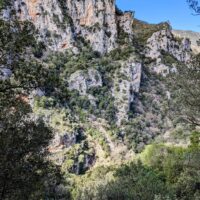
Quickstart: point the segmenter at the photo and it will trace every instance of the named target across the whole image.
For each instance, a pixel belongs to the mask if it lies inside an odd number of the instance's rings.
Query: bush
[[[164,145],[156,145],[158,144],[148,146],[142,154],[141,158],[146,165],[155,169],[160,174],[165,178],[167,187],[172,190],[177,199],[183,200],[192,199],[190,200],[196,199],[195,197],[199,195],[200,191],[200,157],[199,138],[199,134],[197,138],[194,131],[191,138],[191,144],[188,148],[174,147],[168,147]]]
[[[79,190],[78,194],[75,199],[80,200],[78,199],[84,200],[88,199],[101,200],[127,200],[131,199],[138,200],[154,200],[155,195],[159,195],[165,194],[166,190],[164,182],[158,174],[153,170],[149,168],[144,166],[140,163],[133,163],[125,165],[120,168],[116,170],[112,169],[107,168],[107,171],[104,170],[104,173],[101,172],[93,181],[93,175],[91,174],[88,181],[84,181],[84,186],[78,186]],[[114,170],[114,176],[112,177],[113,170]],[[109,179],[109,174],[112,176]]]

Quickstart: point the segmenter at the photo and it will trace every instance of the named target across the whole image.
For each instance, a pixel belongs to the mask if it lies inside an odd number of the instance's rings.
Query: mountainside
[[[53,156],[64,168],[78,174],[96,164],[126,161],[133,154],[140,151],[158,135],[163,134],[173,127],[172,123],[167,115],[164,116],[165,105],[170,99],[170,92],[166,89],[165,81],[161,81],[155,77],[164,76],[174,71],[177,63],[185,63],[189,61],[192,54],[190,47],[190,40],[186,38],[178,39],[174,37],[171,27],[166,23],[155,25],[148,24],[133,18],[133,12],[121,12],[115,5],[115,1],[111,0],[96,1],[88,0],[84,1],[58,0],[49,1],[31,0],[18,0],[5,7],[2,12],[4,20],[10,20],[14,17],[22,21],[30,21],[35,27],[35,36],[46,51],[45,55],[40,55],[40,60],[47,65],[56,70],[58,80],[62,86],[57,86],[53,83],[45,88],[37,88],[29,98],[36,115],[41,116],[55,131],[55,139],[52,143],[50,150]],[[66,91],[62,91],[63,85],[69,96],[64,99]],[[70,163],[67,156],[71,158]]]
[[[173,90],[173,85],[169,80],[169,75],[177,72],[178,67],[187,65],[195,54],[200,52],[200,48],[196,43],[200,37],[199,33],[176,31],[166,22],[158,24],[151,24],[135,19],[131,11],[123,12],[117,8],[115,0],[11,0],[8,4],[6,0],[0,18],[7,22],[13,21],[28,22],[33,26],[31,30],[35,39],[35,44],[27,48],[23,56],[25,60],[32,59],[49,72],[42,77],[43,86],[31,87],[31,91],[27,93],[22,90],[22,95],[18,97],[31,106],[33,111],[32,118],[44,120],[45,124],[53,130],[54,138],[48,148],[50,159],[60,167],[65,176],[72,180],[72,186],[77,181],[80,186],[84,185],[80,175],[86,175],[104,166],[112,166],[116,167],[129,162],[138,158],[147,145],[155,143],[185,147],[189,145],[189,137],[190,125],[182,122],[176,112],[179,108],[175,104],[175,98],[179,93]],[[9,68],[9,64],[15,61],[11,50],[5,64],[0,66],[0,81],[12,80],[13,75],[17,74],[14,68]],[[18,32],[13,27],[13,33]],[[163,148],[163,152],[170,151]],[[84,199],[81,195],[78,199]],[[27,70],[27,74],[32,73]]]
[[[132,14],[131,12],[120,14],[119,16],[116,14],[115,1],[111,0],[95,1],[88,0],[84,1],[73,1],[55,0],[51,1],[33,0],[22,0],[18,1],[13,1],[13,6],[10,8],[5,10],[3,14],[4,18],[9,18],[13,8],[16,12],[17,17],[21,20],[29,20],[33,22],[36,27],[39,31],[38,36],[40,40],[46,42],[51,50],[62,51],[68,48],[76,47],[77,39],[82,37],[90,42],[93,49],[102,53],[108,52],[117,47],[118,27],[122,27],[122,28],[131,38],[132,32]]]
[[[199,43],[200,37],[200,33],[191,31],[175,30],[172,31],[174,35],[180,38],[189,38],[191,42],[191,47],[194,53],[200,53],[200,48]]]

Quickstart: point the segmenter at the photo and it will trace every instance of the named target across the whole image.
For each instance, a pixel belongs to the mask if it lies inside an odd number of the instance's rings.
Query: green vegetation
[[[166,190],[162,181],[163,180],[159,180],[160,176],[156,174],[154,170],[144,166],[140,163],[132,163],[129,165],[125,165],[117,169],[113,167],[107,169],[102,167],[95,170],[87,176],[82,180],[78,182],[77,188],[74,188],[73,191],[74,199],[80,200],[93,199],[98,200],[105,199],[103,200],[114,199],[118,199],[122,200],[135,199],[141,200],[154,199],[154,196],[161,193],[164,194]]]
[[[162,58],[163,64],[164,64],[170,67],[173,67],[174,64],[178,64],[179,62],[176,58],[168,53],[164,52],[166,51],[161,51]]]
[[[117,48],[113,50],[109,53],[109,56],[114,60],[127,60],[130,56],[132,54],[136,51],[135,50],[133,47],[129,46],[122,48]]]
[[[27,48],[32,49],[35,45],[35,41],[33,36],[34,28],[32,24],[28,22],[7,21],[0,20],[0,48],[2,55],[0,61],[1,70],[6,66],[10,74],[6,77],[0,79],[0,165],[0,199],[44,199],[45,196],[49,198],[57,196],[52,191],[62,183],[62,177],[59,168],[48,159],[48,146],[53,136],[52,130],[40,119],[34,119],[30,116],[34,115],[28,101],[28,95],[31,90],[37,87],[44,86],[45,81],[42,78],[48,73],[43,66],[36,61],[36,60],[26,53]]]
[[[92,51],[91,47],[89,47],[89,44],[83,40],[80,41],[85,43],[82,44],[85,46],[81,47],[79,54],[78,55],[74,55],[70,50],[63,53],[61,52],[56,53],[48,56],[45,60],[45,61],[49,66],[52,69],[56,69],[62,76],[62,78],[66,78],[70,76],[70,75],[78,70],[84,70],[94,65],[98,64],[99,63],[95,60],[100,57],[99,56],[96,52]]]
[[[62,171],[66,173],[74,173],[78,175],[83,174],[90,168],[93,163],[94,156],[94,152],[93,148],[89,147],[88,142],[84,140],[81,143],[73,145],[75,146],[65,153],[65,155],[67,158],[63,164],[62,165]],[[86,164],[86,160],[89,162],[87,166]]]
[[[199,63],[200,59],[200,55],[199,54],[195,56],[192,59],[191,63],[188,65],[181,64],[177,65],[177,71],[178,73],[170,75],[170,84],[172,92],[173,95],[176,100],[176,104],[179,109],[178,111],[181,116],[183,120],[183,121],[188,122],[194,125],[200,125],[200,103],[199,105],[200,99],[200,89],[199,91],[200,83],[200,67]],[[179,92],[174,92],[172,91],[177,91]]]
[[[71,18],[68,14],[68,10],[65,0],[58,0],[58,2],[60,5],[61,10],[64,17],[64,19],[62,23],[61,24],[63,28],[66,26],[66,23],[72,25],[73,24],[73,20]],[[59,22],[59,19],[58,20]]]
[[[189,148],[172,147],[161,144],[154,144],[147,147],[142,153],[139,158],[140,160],[118,167],[115,166],[106,168],[104,167],[98,168],[82,177],[78,179],[76,185],[72,191],[72,199],[81,200],[91,199],[100,200],[116,199],[125,200],[133,199],[140,200],[164,200],[168,199],[173,200],[187,200],[189,199],[194,200],[198,199],[200,192],[200,170],[199,166],[200,158],[199,132],[193,132],[191,138],[191,144]]]
[[[10,3],[12,2],[5,0],[0,0],[0,10],[12,4]]]
[[[96,52],[92,51],[88,43],[80,38],[80,51],[78,55],[75,55],[72,51],[67,51],[64,53],[57,53],[49,56],[43,61],[49,65],[48,76],[46,76],[45,97],[37,98],[36,101],[36,107],[41,107],[50,109],[54,107],[66,107],[70,109],[73,113],[73,115],[80,116],[82,115],[83,111],[87,111],[86,114],[93,114],[98,117],[102,117],[109,121],[110,124],[114,124],[116,117],[115,115],[116,109],[114,105],[114,98],[111,93],[112,82],[111,74],[117,69],[121,66],[119,62],[113,61],[114,52],[102,57]],[[95,100],[95,105],[89,100],[87,96],[80,95],[78,91],[70,91],[67,87],[68,83],[67,81],[71,74],[72,74],[78,70],[86,70],[93,65],[101,74],[103,81],[103,87],[96,88],[92,88],[86,92],[94,96]],[[85,115],[82,119],[87,117]],[[126,59],[123,56],[122,59]],[[130,52],[126,51],[130,54]]]
[[[61,199],[86,200],[199,200],[200,192],[200,142],[199,123],[200,115],[199,71],[200,55],[195,56],[188,68],[166,52],[161,52],[162,61],[165,65],[172,66],[175,62],[178,73],[172,75],[168,89],[165,79],[153,73],[149,67],[156,61],[144,56],[144,47],[149,37],[156,31],[170,28],[168,23],[153,25],[135,19],[133,25],[134,37],[132,42],[129,35],[118,27],[119,36],[118,41],[120,47],[103,56],[92,50],[90,43],[80,36],[76,36],[76,48],[65,52],[49,53],[46,48],[45,43],[37,42],[34,36],[36,32],[35,27],[30,22],[6,21],[0,20],[0,172],[0,199],[5,200],[19,199],[42,200]],[[142,62],[142,81],[139,93],[132,94],[135,101],[131,102],[128,120],[117,126],[116,121],[117,107],[113,90],[115,85],[118,92],[122,88],[122,101],[129,101],[126,91],[133,93],[134,77],[129,78],[119,70],[125,61],[135,59],[135,62]],[[69,86],[69,80],[72,74],[79,70],[85,75],[90,67],[98,70],[102,79],[102,87],[87,89],[87,94],[83,95],[76,90],[70,91]],[[53,15],[53,22],[65,29],[66,23],[72,25],[72,20],[69,16],[65,0],[58,0],[65,20],[61,22],[59,16]],[[173,146],[168,139],[169,145],[162,143],[165,139],[157,137],[166,134],[181,146]],[[101,26],[97,23],[90,27],[86,27],[90,31],[100,30]],[[31,99],[33,91],[41,89],[42,94]],[[8,1],[0,0],[0,9],[8,5]],[[60,37],[59,34],[47,32],[46,37]],[[184,125],[175,114],[177,110],[184,120]],[[166,93],[169,89],[173,90],[170,98]],[[126,88],[120,87],[124,80],[131,84],[123,84]],[[117,16],[123,14],[120,10],[116,9]],[[111,32],[106,32],[107,37],[111,36]],[[90,79],[86,77],[86,82],[91,83]],[[55,141],[51,139],[56,135]],[[128,109],[128,104],[123,106]],[[5,76],[4,71],[9,72]],[[95,79],[100,78],[97,74]],[[133,153],[135,157],[131,160]],[[184,140],[184,145],[180,142]]]
[[[112,123],[111,124],[115,122],[116,116],[115,117],[116,109],[114,105],[114,98],[112,97],[108,87],[104,86],[105,87],[99,88],[90,89],[89,92],[91,94],[97,99],[96,104],[95,111],[92,113],[95,114],[95,115],[100,117],[103,116],[108,122]]]
[[[147,41],[147,39],[151,37],[153,33],[161,30],[169,29],[170,27],[170,26],[167,22],[158,24],[149,24],[146,22],[145,22],[135,19],[133,23],[133,31],[135,34],[137,40],[140,40],[137,42],[141,45],[145,45]]]
[[[200,163],[199,157],[200,153],[199,138],[199,132],[193,132],[191,136],[191,144],[188,148],[174,147],[167,147],[163,145],[154,145],[150,146],[142,153],[141,157],[145,164],[152,167],[157,170],[160,174],[164,175],[167,186],[175,193],[177,199],[196,199],[199,195],[200,190],[199,185],[200,177],[199,170],[199,161]]]
[[[128,122],[123,123],[124,141],[128,147],[138,153],[144,149],[146,145],[150,144],[160,135],[164,134],[170,128],[175,128],[172,126],[170,126],[164,122],[172,117],[175,119],[174,115],[173,110],[170,106],[172,103],[173,99],[167,99],[165,91],[167,91],[167,85],[165,80],[161,79],[159,75],[153,74],[147,65],[143,66],[143,70],[147,76],[146,79],[143,79],[140,88],[140,93],[135,95],[135,101],[130,105],[129,118]]]
[[[108,144],[107,145],[107,141],[106,139],[98,130],[90,129],[87,133],[95,140],[99,141],[98,142],[102,147],[102,148],[106,153],[105,157],[106,155],[106,157],[109,156],[110,152],[110,148]]]

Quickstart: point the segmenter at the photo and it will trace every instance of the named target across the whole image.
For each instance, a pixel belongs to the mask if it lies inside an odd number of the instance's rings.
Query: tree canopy
[[[196,13],[194,14],[200,14],[200,8],[199,1],[197,0],[187,0],[187,4],[188,3],[190,8]]]
[[[33,35],[34,27],[30,22],[20,22],[16,20],[6,21],[0,19],[0,106],[0,199],[43,199],[53,197],[56,195],[54,191],[56,186],[61,183],[61,174],[59,168],[48,159],[49,154],[48,149],[50,142],[53,137],[52,130],[46,126],[44,122],[40,119],[35,117],[32,112],[29,99],[29,95],[33,89],[44,86],[44,78],[47,72],[45,68],[34,56],[33,51],[37,44]]]

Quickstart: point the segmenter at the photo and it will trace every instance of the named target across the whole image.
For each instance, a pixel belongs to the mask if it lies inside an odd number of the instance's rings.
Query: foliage
[[[172,108],[170,106],[172,103],[173,99],[169,100],[166,95],[167,88],[164,80],[160,80],[159,76],[151,72],[148,66],[144,65],[143,70],[146,75],[146,77],[142,79],[141,85],[140,86],[140,90],[139,94],[135,94],[135,101],[130,105],[129,118],[128,122],[124,123],[123,122],[124,141],[128,147],[133,149],[137,153],[143,151],[144,147],[154,141],[156,137],[165,133],[165,131],[169,129],[169,125],[165,123],[165,119],[170,118],[175,119]]]
[[[91,173],[87,179],[81,181],[87,183],[81,188],[78,184],[76,189],[75,187],[76,194],[75,199],[80,200],[78,199],[84,200],[88,199],[99,200],[107,200],[111,199],[116,200],[120,199],[121,200],[126,200],[130,199],[143,200],[151,199],[153,200],[155,195],[164,194],[166,191],[164,183],[162,179],[153,169],[143,166],[141,162],[136,163],[132,163],[124,165],[117,169],[113,168],[108,168],[106,169],[102,167],[97,170],[102,172],[97,174],[99,175],[94,177],[94,175],[97,175],[95,171]]]
[[[30,22],[6,21],[0,20],[0,45],[1,53],[0,64],[1,62],[0,71],[5,69],[11,71],[12,76],[8,79],[0,78],[0,92],[4,92],[13,89],[24,89],[31,88],[31,89],[44,86],[46,81],[42,77],[48,77],[46,68],[41,64],[36,61],[30,54],[27,54],[27,49],[36,47],[37,45],[33,36],[34,32],[34,27]]]
[[[161,52],[163,63],[164,64],[170,67],[174,66],[173,65],[173,64],[177,64],[178,62],[178,60],[173,56],[168,53],[164,52],[166,51],[161,51]]]
[[[63,53],[64,52],[58,52],[48,56],[44,61],[51,67],[49,68],[55,69],[58,71],[63,78],[69,77],[70,75],[78,70],[83,70],[88,69],[91,65],[95,64],[96,60],[94,60],[100,56],[94,52],[88,45],[89,44],[85,43],[87,45],[83,47],[80,47],[80,51],[78,55],[77,55],[70,51],[70,50]]]
[[[58,2],[60,6],[62,13],[64,17],[64,19],[61,25],[62,25],[63,28],[65,28],[65,25],[66,23],[72,25],[73,24],[73,20],[72,19],[68,14],[68,9],[66,5],[66,2],[63,0],[58,0]]]
[[[97,200],[97,199],[101,200],[106,199],[106,195],[108,191],[107,189],[107,185],[113,178],[113,171],[116,169],[113,167],[109,167],[99,166],[101,167],[97,167],[91,171],[90,171],[83,176],[81,177],[77,177],[77,179],[75,179],[75,184],[73,188],[72,189],[72,199],[75,200],[85,200],[92,199]]]
[[[144,151],[139,158],[140,160],[116,167],[100,167],[88,173],[79,179],[78,180],[72,192],[73,199],[80,200],[88,199],[99,200],[119,199],[122,200],[136,199],[141,200],[155,200],[160,199],[167,200],[165,199],[174,200],[185,200],[189,199],[194,200],[198,199],[200,189],[199,185],[200,181],[200,170],[199,166],[200,158],[199,132],[193,132],[191,139],[191,146],[187,148],[175,147],[166,146],[162,144],[157,144],[149,145]]]
[[[145,45],[148,39],[149,38],[151,37],[153,33],[164,29],[165,31],[165,29],[169,29],[170,27],[168,23],[166,22],[165,22],[158,24],[149,24],[146,22],[145,22],[135,19],[133,23],[133,31],[135,34],[137,40],[139,40],[139,44],[141,45]]]
[[[197,0],[187,0],[187,2],[189,6],[195,13],[195,14],[199,15],[197,14],[200,14],[200,10],[199,1]]]
[[[0,10],[10,5],[11,5],[10,1],[4,0],[0,0]]]
[[[177,92],[172,94],[175,94],[173,95],[176,100],[176,105],[178,105],[179,110],[179,114],[181,115],[184,120],[194,125],[199,125],[200,123],[200,89],[199,91],[200,85],[200,55],[197,55],[193,58],[192,62],[187,65],[182,64],[177,66],[177,73],[173,74],[171,74],[170,84],[172,88],[173,91]]]
[[[111,51],[108,55],[109,56],[114,60],[127,60],[134,51],[135,51],[133,47],[129,46],[127,47],[121,48],[117,48]]]
[[[46,126],[42,120],[38,119],[34,119],[31,108],[30,109],[28,96],[32,89],[43,86],[45,81],[42,79],[46,74],[45,67],[36,62],[32,56],[27,54],[27,49],[31,49],[35,44],[33,35],[34,27],[29,22],[7,21],[0,20],[0,50],[2,54],[0,61],[0,70],[9,70],[10,75],[5,77],[1,76],[0,81],[0,199],[43,199],[47,197],[53,197],[57,196],[52,192],[61,182],[61,176],[59,168],[58,168],[48,160],[48,146],[53,135],[51,130]]]
[[[1,94],[0,121],[1,121],[0,138],[0,191],[1,199],[35,199],[42,198],[46,195],[50,195],[54,183],[50,181],[60,181],[55,178],[59,175],[59,171],[47,158],[47,152],[49,143],[53,136],[51,130],[40,120],[35,121],[30,119],[31,110],[30,110],[29,106],[19,99],[15,99],[12,95],[5,95],[5,93],[3,98]],[[47,185],[52,185],[50,189]],[[49,191],[47,194],[47,187]]]
[[[35,99],[35,104],[48,110],[62,107],[64,111],[63,118],[70,120],[68,114],[74,114],[72,121],[85,122],[89,114],[104,118],[113,126],[116,119],[116,110],[112,93],[112,76],[116,70],[121,67],[121,61],[126,60],[131,56],[141,52],[150,36],[157,31],[170,28],[168,23],[162,23],[158,25],[152,25],[134,19],[133,28],[134,34],[133,45],[130,41],[129,35],[119,28],[119,43],[121,47],[114,50],[102,57],[91,49],[89,42],[77,36],[77,52],[68,51],[56,53],[43,58],[44,43],[37,42],[33,36],[35,29],[30,22],[6,21],[0,20],[0,49],[1,53],[0,64],[0,165],[0,199],[70,199],[69,191],[59,192],[62,180],[60,169],[48,159],[48,145],[53,136],[52,130],[39,118],[35,118],[29,105],[28,97],[32,90],[39,87],[45,91],[45,96]],[[86,173],[95,160],[95,151],[89,144],[87,139],[82,139],[64,152],[62,169],[65,174],[70,173],[82,174],[77,182],[72,182],[71,193],[73,199],[126,200],[132,199],[139,200],[158,200],[165,199],[196,200],[200,194],[200,162],[199,131],[193,131],[189,147],[172,147],[161,144],[154,144],[146,147],[141,156],[141,161],[128,163],[121,166],[97,168]],[[143,80],[141,87],[141,94],[135,96],[135,103],[138,99],[142,103],[140,111],[132,103],[128,124],[122,124],[122,129],[116,131],[126,145],[138,152],[153,140],[156,135],[165,131],[165,126],[162,122],[167,118],[168,101],[164,98],[165,85],[163,86],[156,76],[151,76],[145,71],[147,81]],[[199,54],[193,61],[189,67],[184,65],[177,68],[179,73],[174,75],[177,84],[178,92],[177,102],[186,119],[199,126],[199,95]],[[95,98],[93,104],[87,96],[82,96],[76,91],[68,91],[68,77],[78,70],[86,70],[92,66],[98,69],[103,79],[103,87],[96,89],[91,89],[87,92]],[[94,141],[99,143],[108,156],[111,150],[105,135],[103,135],[98,131],[91,129],[87,133]],[[72,20],[68,15],[65,0],[58,0],[64,16],[64,21],[72,24]],[[176,59],[168,54],[162,54],[164,64],[169,65],[176,63]],[[1,78],[5,68],[11,71],[11,75],[6,78]],[[7,5],[7,1],[1,0],[0,5],[1,9]],[[54,16],[55,22],[62,26],[63,22],[60,22],[58,16]],[[143,64],[151,64],[152,60],[146,59]],[[117,16],[123,13],[116,8]],[[91,29],[99,28],[98,22]],[[57,119],[55,126],[59,124],[61,120]],[[107,32],[108,38],[111,33]],[[35,57],[40,59],[39,63]],[[196,1],[187,1],[191,3]]]
[[[96,102],[96,106],[94,114],[98,116],[104,116],[105,119],[112,124],[116,119],[115,112],[116,114],[116,109],[114,105],[114,99],[111,95],[108,87],[105,86],[101,88],[96,88],[92,89],[92,87],[89,91],[89,93],[93,95],[97,100]]]
[[[78,175],[83,174],[90,168],[93,163],[94,155],[94,150],[91,148],[86,140],[84,140],[79,143],[80,144],[75,144],[70,150],[65,153],[66,159],[62,166],[62,170],[66,175],[67,171],[69,173],[73,173]]]
[[[45,80],[46,84],[44,88],[46,97],[38,98],[37,101],[37,106],[43,106],[41,107],[51,108],[51,106],[58,107],[67,106],[75,115],[80,116],[86,111],[99,117],[103,116],[112,124],[115,120],[115,114],[114,99],[112,96],[110,88],[112,87],[112,82],[110,74],[120,67],[119,63],[113,61],[111,54],[101,57],[89,47],[84,39],[80,44],[85,43],[86,45],[79,48],[80,50],[79,54],[77,55],[70,51],[70,50],[63,53],[59,53],[53,54],[47,57],[44,61],[49,67],[48,71],[48,75]],[[87,96],[82,96],[76,91],[70,91],[67,86],[69,85],[67,80],[70,76],[72,74],[78,70],[86,70],[93,65],[101,74],[103,82],[103,87],[91,89],[87,92],[95,97],[95,105],[89,100]]]
[[[188,148],[172,147],[168,147],[164,145],[156,145],[158,144],[148,146],[145,150],[141,155],[143,162],[147,165],[152,167],[165,177],[167,187],[172,190],[177,199],[195,199],[199,194],[200,190],[199,186],[200,178],[200,171],[199,164],[200,160],[199,154],[200,156],[199,141],[199,132],[193,132],[191,138],[191,144]]]
[[[98,142],[102,147],[102,148],[106,153],[105,157],[106,156],[109,156],[110,152],[110,148],[108,144],[107,145],[107,141],[106,138],[103,136],[104,135],[97,130],[91,129],[87,131],[89,132],[88,133],[93,139],[98,141]]]

